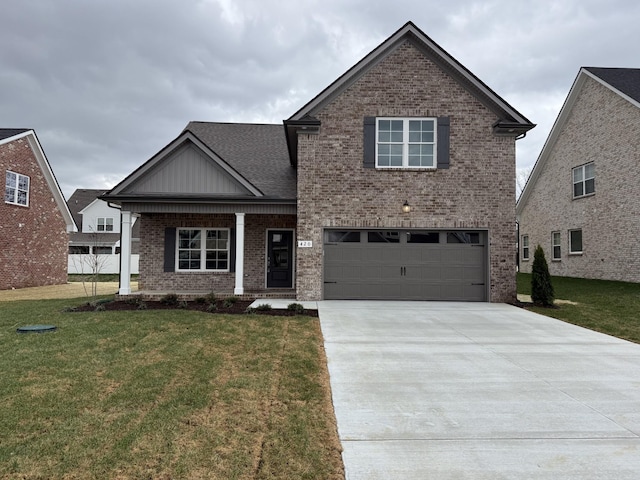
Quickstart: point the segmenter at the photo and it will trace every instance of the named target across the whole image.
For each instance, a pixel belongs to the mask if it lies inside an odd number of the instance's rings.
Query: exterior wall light
[[[408,202],[409,201],[405,201],[402,207],[402,212],[404,213],[408,213],[411,211],[411,207]]]

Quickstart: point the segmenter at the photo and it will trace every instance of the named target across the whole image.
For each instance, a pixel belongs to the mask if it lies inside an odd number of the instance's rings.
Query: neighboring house
[[[640,231],[640,89],[640,69],[584,67],[580,70],[522,193],[517,205],[520,239],[520,267],[522,272],[530,272],[535,247],[539,244],[543,247],[551,275],[640,282],[640,248],[635,237]]]
[[[0,256],[0,289],[7,289],[60,284],[67,283],[67,233],[75,231],[75,225],[53,172],[34,131],[30,129],[0,129],[0,168],[5,177],[4,201],[0,207],[0,243],[3,247]]]
[[[87,189],[78,189],[72,194],[67,203],[76,224],[80,228],[79,232],[70,234],[69,239],[68,272],[73,274],[100,273],[112,274],[119,273],[120,265],[120,209],[112,206],[98,197],[104,194],[107,190]],[[139,226],[134,216],[132,230],[131,273],[138,274]]]
[[[134,213],[141,216],[139,289],[147,291],[209,291],[260,296],[289,294],[300,300],[339,299],[391,299],[507,301],[515,299],[515,209],[515,140],[535,126],[412,24],[408,23],[280,125],[268,125],[191,122],[177,138],[101,198],[121,205],[125,224]],[[127,265],[122,266],[120,294],[130,294]],[[129,242],[123,228],[122,241],[123,265]]]

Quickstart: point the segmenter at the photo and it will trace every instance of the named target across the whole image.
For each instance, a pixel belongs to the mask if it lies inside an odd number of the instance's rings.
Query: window
[[[480,232],[448,232],[447,235],[447,243],[456,243],[479,244],[480,242]]]
[[[522,249],[522,259],[525,260],[529,260],[530,256],[529,255],[529,239],[528,235],[523,235],[521,239]]]
[[[573,185],[573,197],[577,198],[593,194],[595,193],[595,170],[594,163],[592,162],[572,169]]]
[[[94,246],[92,250],[94,255],[105,254],[112,254],[112,247],[108,246]]]
[[[90,251],[90,247],[88,246],[79,246],[75,245],[77,246],[69,246],[69,254],[83,254],[87,255]]]
[[[400,243],[400,231],[372,231],[367,233],[367,239],[368,243]]]
[[[355,243],[360,242],[360,232],[358,231],[327,230],[325,234],[326,241],[330,243]]]
[[[5,202],[18,205],[28,206],[30,180],[28,176],[23,175],[10,171],[6,171],[6,177]]]
[[[581,229],[569,230],[569,254],[582,254],[583,250],[582,231]]]
[[[561,237],[560,232],[552,232],[552,260],[557,261],[561,259]]]
[[[439,232],[416,231],[407,232],[407,243],[439,243]]]
[[[383,168],[436,168],[436,118],[378,118],[376,124],[377,128],[376,135],[376,167]]]
[[[178,229],[177,234],[178,235],[177,250],[178,255],[177,266],[178,271],[229,271],[229,229]]]
[[[113,218],[108,218],[101,217],[97,218],[97,231],[100,232],[112,232],[113,230]]]

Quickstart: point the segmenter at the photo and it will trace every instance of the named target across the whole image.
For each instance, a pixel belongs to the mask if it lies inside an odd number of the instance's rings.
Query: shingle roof
[[[32,129],[22,128],[0,128],[0,140],[3,140],[27,131],[28,131]]]
[[[97,189],[76,189],[67,202],[69,209],[78,228],[81,229],[82,223],[82,216],[78,213],[91,203],[99,196],[107,192],[107,190]]]
[[[290,164],[283,124],[246,124],[203,122],[190,122],[185,129],[194,135],[248,181],[267,197],[287,199],[295,199],[297,193],[295,169]]]
[[[588,71],[624,94],[636,101],[640,103],[640,69],[630,68],[611,68],[589,67],[583,67]]]

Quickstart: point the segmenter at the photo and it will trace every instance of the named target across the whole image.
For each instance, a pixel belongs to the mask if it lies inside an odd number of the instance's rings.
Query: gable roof
[[[45,180],[60,212],[66,224],[67,232],[76,232],[77,228],[56,178],[46,157],[34,130],[18,128],[17,129],[7,128],[0,128],[0,145],[12,142],[22,138],[26,139],[43,174]]]
[[[221,171],[245,193],[234,195],[210,193],[195,193],[189,192],[175,193],[159,192],[155,195],[158,201],[177,200],[181,201],[206,202],[234,201],[273,202],[283,201],[289,203],[296,200],[296,172],[290,165],[282,125],[264,124],[246,124],[203,122],[190,122],[179,136],[125,179],[104,195],[105,200],[115,200],[134,201],[138,199],[146,201],[154,200],[154,195],[149,193],[136,192],[136,187],[149,177],[181,147],[185,145],[191,145],[198,149],[207,159]]]
[[[524,207],[539,176],[562,132],[582,88],[588,79],[592,79],[637,107],[640,108],[640,69],[621,68],[582,67],[579,72],[556,119],[520,196],[516,205],[516,214],[519,215]]]
[[[314,116],[325,106],[372,68],[406,42],[410,42],[438,65],[497,115],[499,120],[493,125],[495,133],[520,136],[536,126],[498,95],[477,77],[437,44],[412,22],[407,23],[336,80],[284,122],[287,133],[287,140],[290,151],[292,164],[296,165],[296,132],[301,129],[317,128],[319,122]]]
[[[76,189],[67,202],[70,211],[77,226],[81,228],[82,222],[82,216],[80,212],[94,201],[100,196],[107,192],[107,190],[101,189]]]

